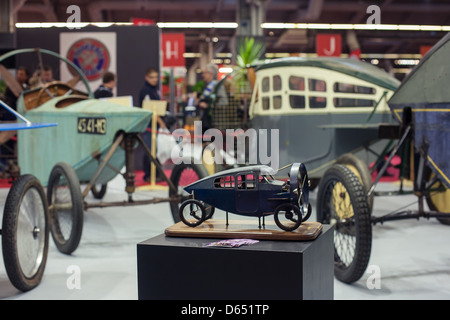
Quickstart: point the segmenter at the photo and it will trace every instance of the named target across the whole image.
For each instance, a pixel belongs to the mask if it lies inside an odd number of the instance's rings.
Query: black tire
[[[345,165],[351,169],[359,179],[362,184],[367,195],[372,185],[372,178],[368,168],[367,164],[353,154],[347,153],[342,155],[336,160],[336,164],[341,164]],[[373,192],[369,198],[368,196],[368,203],[370,212],[372,212],[374,198],[374,194]]]
[[[205,205],[204,207],[203,203],[195,199],[188,199],[182,203],[179,209],[179,216],[182,222],[187,225],[191,227],[195,227],[201,224],[205,220],[206,216]]]
[[[280,229],[287,231],[292,231],[298,228],[302,222],[302,218],[300,210],[296,205],[289,203],[285,203],[278,206],[275,210],[274,214],[274,218],[275,222]]]
[[[5,203],[2,228],[2,247],[4,262],[7,274],[11,282],[17,289],[25,292],[34,288],[40,283],[43,276],[47,258],[49,238],[48,209],[47,201],[44,190],[38,179],[31,175],[22,175],[13,184],[9,192]]]
[[[370,212],[368,206],[366,193],[359,179],[350,168],[344,165],[337,164],[329,168],[325,173],[320,182],[317,200],[317,218],[319,222],[326,224],[334,224],[334,244],[335,248],[334,263],[334,272],[337,279],[345,283],[352,283],[360,279],[367,267],[371,252],[372,235],[371,218]]]
[[[180,221],[179,210],[180,204],[184,201],[189,198],[189,194],[183,189],[188,185],[209,175],[205,168],[202,164],[178,164],[180,165],[175,165],[172,171],[170,179],[175,186],[175,190],[169,190],[169,197],[174,197],[181,196],[179,201],[171,201],[170,204],[171,211],[174,222],[176,223]],[[212,216],[212,214],[207,213],[207,216]]]
[[[93,195],[95,199],[102,199],[106,193],[107,189],[107,183],[104,184],[98,185],[96,185],[94,184],[91,189],[92,195]]]
[[[450,190],[438,179],[430,188],[429,192],[427,193],[425,198],[430,210],[435,211],[441,213],[450,213]],[[431,170],[431,169],[427,167],[425,173],[426,176],[425,181],[431,182],[435,175]],[[441,217],[436,218],[439,222],[445,225],[450,225],[450,214],[449,218]]]
[[[79,180],[73,168],[67,163],[62,162],[56,164],[53,168],[49,177],[47,197],[49,205],[49,209],[51,220],[51,233],[56,246],[61,253],[70,254],[76,250],[80,242],[83,226],[83,203]]]

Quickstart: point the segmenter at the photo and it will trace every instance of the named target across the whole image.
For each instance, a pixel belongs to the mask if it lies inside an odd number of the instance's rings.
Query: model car
[[[206,220],[212,217],[215,207],[227,212],[227,226],[228,224],[228,212],[240,215],[258,217],[260,229],[262,217],[264,226],[264,217],[273,214],[276,225],[286,231],[292,231],[298,228],[302,222],[307,220],[311,213],[311,207],[309,201],[309,181],[306,167],[301,163],[295,163],[282,168],[277,173],[290,166],[290,170],[288,174],[288,179],[275,179],[273,169],[264,165],[258,165],[229,169],[207,177],[189,185],[184,189],[192,196],[181,204],[179,210],[180,218],[187,226],[196,227]]]

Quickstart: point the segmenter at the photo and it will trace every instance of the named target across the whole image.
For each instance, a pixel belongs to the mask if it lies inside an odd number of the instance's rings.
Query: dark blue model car
[[[272,169],[264,165],[251,166],[236,168],[220,172],[202,179],[187,186],[185,190],[191,194],[191,198],[183,202],[179,209],[180,218],[187,225],[193,227],[197,226],[212,216],[215,207],[227,212],[227,224],[228,222],[228,212],[241,215],[259,217],[259,225],[261,229],[261,219],[268,215],[274,214],[274,219],[277,225],[283,230],[290,231],[297,229],[303,221],[307,220],[311,213],[311,207],[309,203],[309,182],[306,167],[300,163],[293,163],[290,168],[289,177],[286,181],[274,179],[270,173]]]

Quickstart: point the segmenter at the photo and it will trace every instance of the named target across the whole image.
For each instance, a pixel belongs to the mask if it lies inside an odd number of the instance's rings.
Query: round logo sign
[[[105,45],[96,39],[86,38],[77,41],[69,48],[67,58],[80,68],[88,80],[89,81],[94,81],[100,78],[109,67],[110,63],[110,55]],[[70,72],[74,75],[77,74],[69,68]]]

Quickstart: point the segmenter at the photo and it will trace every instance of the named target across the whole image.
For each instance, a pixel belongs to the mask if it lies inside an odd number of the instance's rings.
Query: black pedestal
[[[137,244],[138,290],[139,299],[178,300],[190,300],[194,299],[211,300],[280,300],[333,299],[334,261],[333,228],[324,224],[322,233],[313,241],[270,241],[262,240],[256,244],[234,248],[204,247],[204,245],[220,239],[188,238],[169,237],[161,235]]]

